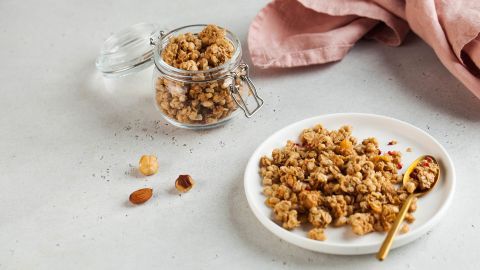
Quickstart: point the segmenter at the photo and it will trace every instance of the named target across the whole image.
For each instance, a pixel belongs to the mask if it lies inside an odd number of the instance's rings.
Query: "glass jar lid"
[[[150,66],[153,64],[154,48],[150,42],[151,38],[157,38],[159,35],[159,29],[157,25],[150,23],[140,23],[129,27],[119,32],[112,35],[104,42],[99,55],[96,60],[96,68],[106,76],[123,76]]]

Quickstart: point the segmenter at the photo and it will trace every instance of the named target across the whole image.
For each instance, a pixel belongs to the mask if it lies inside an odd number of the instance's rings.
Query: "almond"
[[[153,190],[150,188],[145,188],[132,192],[129,198],[129,199],[131,203],[136,204],[141,204],[149,200],[152,196]]]

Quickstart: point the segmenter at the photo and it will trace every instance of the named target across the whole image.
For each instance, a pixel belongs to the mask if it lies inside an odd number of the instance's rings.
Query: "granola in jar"
[[[238,102],[248,93],[247,86],[240,78],[246,75],[245,65],[240,64],[241,58],[241,50],[238,40],[236,45],[227,35],[227,30],[214,25],[208,25],[197,33],[186,32],[169,37],[167,43],[161,53],[161,58],[165,64],[174,69],[173,76],[167,75],[160,72],[155,76],[156,102],[157,106],[167,119],[183,125],[214,125],[229,119],[238,108]],[[233,71],[237,75],[234,77],[230,76]],[[232,94],[232,83],[235,89]]]
[[[353,233],[361,235],[376,231],[385,232],[392,227],[398,212],[408,195],[407,191],[402,185],[402,174],[398,172],[401,167],[401,152],[391,150],[382,155],[376,138],[369,138],[359,141],[352,135],[350,126],[344,126],[337,130],[328,130],[320,125],[302,131],[298,142],[288,141],[284,147],[273,150],[271,156],[263,156],[260,160],[260,173],[262,178],[263,192],[266,197],[265,204],[273,210],[275,220],[288,230],[305,225],[313,227],[306,236],[315,240],[326,240],[325,229],[329,226],[350,226]],[[412,214],[416,209],[416,201],[414,201],[405,220],[411,224],[415,219]]]

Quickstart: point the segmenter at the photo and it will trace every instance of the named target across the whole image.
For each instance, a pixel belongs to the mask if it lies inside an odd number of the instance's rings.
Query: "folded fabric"
[[[254,65],[262,68],[279,67],[291,67],[325,63],[341,60],[354,44],[363,37],[377,40],[391,46],[399,46],[410,29],[430,45],[446,68],[480,99],[480,0],[275,0],[262,9],[250,26],[248,38],[249,51]]]

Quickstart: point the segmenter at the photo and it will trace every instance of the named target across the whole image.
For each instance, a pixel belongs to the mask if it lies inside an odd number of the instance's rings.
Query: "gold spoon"
[[[433,183],[429,188],[425,190],[421,190],[417,187],[413,193],[408,196],[404,202],[402,207],[396,218],[395,222],[389,231],[377,255],[377,259],[381,261],[387,257],[395,236],[407,213],[414,198],[423,196],[424,195],[431,191],[438,181],[440,174],[440,166],[437,174]],[[403,184],[404,186],[411,180],[410,175],[413,171],[419,162],[423,160],[428,157],[433,160],[431,161],[438,165],[437,160],[433,157],[429,155],[425,155],[418,158],[409,166],[404,175],[403,180]]]

